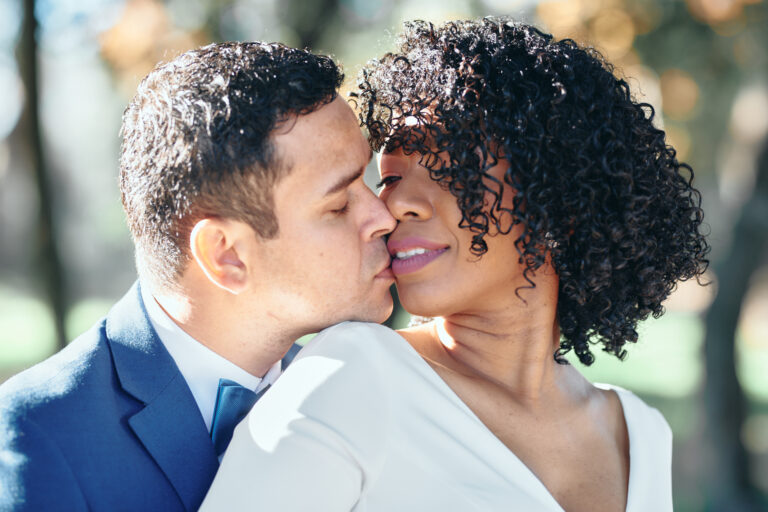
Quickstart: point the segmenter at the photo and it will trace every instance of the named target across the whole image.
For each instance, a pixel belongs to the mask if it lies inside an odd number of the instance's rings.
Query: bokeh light
[[[591,21],[590,26],[590,39],[599,43],[599,47],[605,52],[606,56],[610,61],[615,62],[623,58],[632,48],[635,36],[635,29],[633,20],[625,10],[613,8],[600,11]]]
[[[199,46],[207,40],[204,34],[184,31],[173,26],[166,7],[160,2],[155,0],[128,0],[118,21],[100,37],[102,55],[120,76],[120,81],[128,97],[132,94],[138,82],[160,61],[166,61],[185,51]]]
[[[735,99],[730,119],[730,128],[735,137],[749,143],[759,143],[768,133],[768,86],[764,84],[755,84],[740,91]]]
[[[689,73],[679,69],[670,69],[661,74],[660,81],[664,113],[671,118],[678,120],[684,120],[691,117],[698,102],[699,96],[699,88],[696,82]]]

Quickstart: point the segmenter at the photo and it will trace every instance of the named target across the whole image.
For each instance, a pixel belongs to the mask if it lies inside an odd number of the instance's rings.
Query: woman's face
[[[479,258],[470,252],[472,232],[458,227],[462,216],[454,196],[429,177],[429,171],[419,163],[419,153],[407,155],[400,149],[379,154],[379,168],[382,181],[380,196],[398,222],[388,241],[398,292],[404,308],[412,314],[433,317],[508,307],[510,300],[519,300],[514,294],[515,289],[528,285],[522,274],[523,268],[513,241],[521,234],[522,226],[516,226],[509,234],[494,236],[493,229],[485,238],[489,250]],[[500,160],[499,164],[489,170],[490,174],[501,181],[507,166],[506,160]],[[512,193],[509,186],[505,186],[502,205],[510,206]],[[491,204],[490,194],[487,203]]]

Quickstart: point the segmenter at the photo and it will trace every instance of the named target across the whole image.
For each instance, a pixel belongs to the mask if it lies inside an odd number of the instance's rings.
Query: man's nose
[[[383,201],[371,191],[370,194],[370,208],[369,206],[370,215],[367,230],[371,239],[380,238],[392,232],[397,225],[397,221],[389,211]]]

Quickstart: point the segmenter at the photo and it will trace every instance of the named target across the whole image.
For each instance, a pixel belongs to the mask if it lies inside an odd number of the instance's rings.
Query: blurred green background
[[[535,24],[556,35],[595,45],[616,64],[616,73],[628,78],[638,98],[653,104],[670,143],[696,171],[696,185],[702,192],[712,250],[711,287],[684,282],[667,302],[667,315],[640,325],[641,339],[623,363],[600,353],[593,367],[582,369],[590,379],[627,387],[663,411],[675,434],[674,480],[675,510],[768,510],[768,154],[768,5],[763,0],[229,0],[0,0],[0,382],[52,353],[104,315],[135,279],[131,243],[121,209],[116,181],[121,113],[139,81],[156,63],[208,42],[234,39],[279,41],[335,56],[344,66],[350,85],[362,63],[389,50],[402,21],[419,18],[437,23],[451,19],[503,14]],[[398,327],[408,322],[408,314],[397,310],[388,323]]]

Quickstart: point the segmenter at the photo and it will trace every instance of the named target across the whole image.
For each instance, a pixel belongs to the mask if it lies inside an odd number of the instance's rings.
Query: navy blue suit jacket
[[[136,283],[102,321],[50,358],[10,379],[0,387],[0,510],[72,510],[152,510],[165,511],[196,510],[202,501],[219,465],[210,437],[195,401],[183,377],[151,326]],[[296,345],[288,354],[295,355]]]

